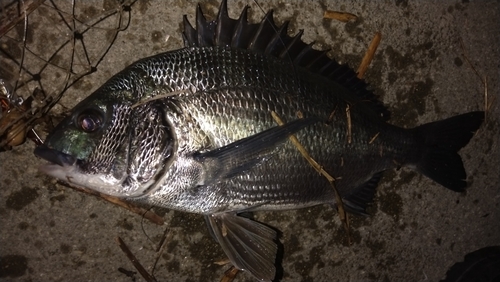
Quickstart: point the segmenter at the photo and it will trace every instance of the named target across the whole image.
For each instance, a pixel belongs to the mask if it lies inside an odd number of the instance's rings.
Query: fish
[[[389,123],[390,112],[386,107],[352,69],[330,58],[327,50],[321,51],[302,41],[302,31],[293,36],[288,35],[288,22],[276,26],[270,10],[258,24],[247,21],[248,5],[237,19],[229,18],[226,1],[222,1],[217,17],[207,21],[199,5],[194,28],[185,15],[183,37],[185,47],[138,60],[111,78],[93,93],[76,105],[46,138],[44,144],[36,147],[34,154],[50,162],[39,167],[42,172],[74,186],[81,186],[105,194],[144,204],[203,215],[211,234],[236,268],[246,272],[259,281],[270,281],[275,278],[278,243],[276,230],[245,215],[252,212],[297,209],[323,204],[338,205],[332,184],[312,167],[290,140],[293,135],[314,160],[335,179],[334,184],[347,211],[354,214],[365,215],[384,171],[408,166],[444,187],[457,192],[465,191],[467,185],[465,168],[458,151],[466,146],[484,121],[484,111],[470,112],[407,129]],[[280,125],[273,117],[273,113],[285,121]]]

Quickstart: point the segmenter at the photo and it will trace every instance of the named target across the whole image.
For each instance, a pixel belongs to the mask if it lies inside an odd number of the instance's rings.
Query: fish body
[[[246,8],[239,20],[229,19],[224,0],[216,20],[208,23],[199,12],[196,30],[185,20],[185,48],[160,54],[137,61],[113,77],[95,92],[77,105],[47,138],[45,145],[36,149],[34,153],[54,163],[40,168],[46,173],[75,185],[83,186],[110,195],[173,209],[205,215],[212,233],[236,267],[247,271],[259,280],[272,280],[275,274],[276,232],[266,226],[237,214],[244,211],[292,209],[327,203],[335,205],[335,195],[331,183],[313,168],[289,139],[293,134],[318,164],[336,179],[335,185],[348,211],[363,214],[367,205],[372,199],[382,171],[405,166],[413,168],[450,189],[461,192],[466,186],[466,174],[457,151],[467,144],[482,122],[485,113],[473,112],[410,129],[401,128],[387,123],[390,114],[352,70],[326,57],[325,52],[313,50],[298,37],[288,37],[285,27],[275,26],[269,13],[259,25],[246,22]],[[271,112],[285,121],[284,125],[278,125]]]

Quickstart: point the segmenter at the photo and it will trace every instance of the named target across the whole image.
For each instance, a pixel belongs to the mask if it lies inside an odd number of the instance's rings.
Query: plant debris
[[[337,20],[343,22],[356,21],[358,17],[356,15],[349,13],[345,12],[333,11],[328,10],[324,12],[323,18],[328,19],[332,19]]]
[[[358,69],[357,72],[358,73],[357,77],[361,79],[364,77],[365,73],[366,72],[374,57],[374,55],[380,43],[381,39],[381,34],[380,32],[376,32],[366,52]]]

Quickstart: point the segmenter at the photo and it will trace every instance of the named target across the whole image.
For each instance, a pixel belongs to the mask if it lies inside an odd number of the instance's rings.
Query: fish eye
[[[83,130],[84,132],[91,133],[96,131],[102,127],[103,121],[102,115],[97,111],[95,110],[86,110],[79,114],[76,120],[76,122],[79,128]]]

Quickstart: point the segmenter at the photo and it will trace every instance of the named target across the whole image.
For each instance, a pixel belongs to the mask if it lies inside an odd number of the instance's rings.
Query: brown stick
[[[151,274],[154,275],[154,272],[158,262],[167,244],[172,238],[173,236],[171,231],[170,233],[168,228],[166,228],[158,246],[156,250],[156,255],[155,260],[152,267],[151,268]]]
[[[224,272],[224,275],[220,281],[221,282],[231,282],[235,279],[237,274],[239,271],[236,267],[233,266]]]
[[[85,188],[69,185],[69,187],[78,191],[95,196],[102,199],[119,206],[131,211],[142,216],[152,222],[158,225],[163,225],[164,221],[162,217],[151,211],[137,206],[131,203],[116,197],[111,196],[107,195]],[[58,182],[63,185],[68,186],[65,182]]]
[[[346,110],[347,128],[347,143],[350,144],[351,144],[352,140],[352,128],[350,112],[350,106],[348,105],[346,106]]]
[[[18,23],[23,20],[32,12],[38,8],[46,0],[28,0],[24,1],[19,1],[18,4],[11,4],[6,10],[2,11],[2,20],[0,20],[0,37],[2,37],[12,28]]]
[[[375,141],[378,136],[379,136],[380,132],[378,132],[370,139],[369,144],[371,144]]]
[[[299,151],[309,163],[312,167],[322,175],[326,177],[329,182],[333,182],[336,180],[321,167],[308,153],[295,136],[296,135],[290,135],[289,138]],[[277,123],[277,124],[281,126],[285,124],[284,123],[278,115],[273,111],[272,110],[271,114],[273,118]]]
[[[324,14],[323,18],[330,19],[334,19],[343,22],[348,22],[352,20],[353,21],[357,20],[357,16],[353,14],[345,12],[332,11],[328,10],[324,12]]]
[[[128,247],[120,237],[117,237],[116,239],[121,249],[127,256],[134,266],[145,280],[149,282],[156,282],[156,279],[147,272],[146,270],[140,263],[135,256],[130,250]]]
[[[164,221],[162,217],[151,211],[137,206],[129,202],[122,200],[118,198],[102,194],[100,194],[100,197],[107,201],[119,206],[120,206],[142,216],[152,222],[158,225],[163,225]]]
[[[350,246],[351,242],[349,231],[349,223],[347,213],[346,213],[342,199],[336,187],[334,182],[336,178],[333,177],[327,172],[311,157],[307,151],[293,134],[289,136],[289,138],[298,150],[314,169],[326,178],[332,187],[334,191],[335,196],[338,210],[340,219],[344,224],[344,226],[348,235],[348,240]],[[277,112],[272,111],[271,114],[276,123],[281,126],[285,124],[281,119],[276,113]],[[301,116],[301,114],[298,115]]]
[[[484,102],[485,120],[487,120],[487,116],[489,109],[492,104],[493,103],[489,104],[488,102],[487,79],[486,75],[484,78],[482,77],[474,66],[469,59],[465,49],[464,43],[462,38],[460,38],[460,42],[463,54],[463,56],[476,75],[482,83],[484,88]]]
[[[379,46],[381,39],[381,34],[380,32],[376,32],[365,54],[359,67],[357,71],[358,75],[357,76],[359,79],[363,78],[365,73],[368,68],[369,64],[370,65],[378,46]]]

